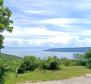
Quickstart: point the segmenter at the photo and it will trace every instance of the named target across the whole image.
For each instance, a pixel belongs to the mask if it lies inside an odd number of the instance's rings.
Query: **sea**
[[[50,56],[56,56],[60,58],[64,57],[69,58],[73,58],[75,53],[76,54],[79,52],[56,52],[44,51],[44,49],[40,48],[5,48],[1,51],[4,53],[17,56],[22,57],[27,56],[31,56],[32,55],[37,57],[44,58]],[[82,52],[82,54],[83,54],[83,53]]]

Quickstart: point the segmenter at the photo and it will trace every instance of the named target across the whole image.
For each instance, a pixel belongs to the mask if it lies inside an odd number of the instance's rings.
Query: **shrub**
[[[60,59],[61,64],[64,66],[73,66],[74,64],[74,60],[63,57],[63,58]]]
[[[41,65],[41,68],[44,70],[59,70],[60,68],[60,62],[58,58],[56,57],[49,57],[46,59],[44,59]]]
[[[85,55],[83,54],[74,54],[75,65],[84,66],[86,66],[86,62]]]
[[[49,69],[52,70],[56,70],[60,69],[59,64],[57,61],[54,61],[50,63],[50,65]]]
[[[88,61],[87,59],[87,67],[91,69],[91,57]]]
[[[18,69],[17,73],[20,74],[18,73],[23,73],[27,71],[34,71],[38,66],[37,60],[36,57],[32,56],[28,56],[24,57],[23,61]]]
[[[85,54],[86,64],[88,68],[91,68],[91,49],[89,49]]]
[[[86,67],[91,68],[91,49],[90,49],[84,54],[75,54],[75,57],[76,65],[88,66]]]
[[[21,64],[19,68],[18,67],[17,73],[20,74],[24,73],[26,70],[26,64],[22,63]]]

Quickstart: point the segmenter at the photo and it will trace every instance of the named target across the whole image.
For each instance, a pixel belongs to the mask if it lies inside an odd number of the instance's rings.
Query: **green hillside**
[[[22,58],[17,56],[5,54],[4,53],[0,53],[0,64],[6,66],[6,68],[8,68],[12,70],[12,71],[16,71],[16,70],[20,64],[22,60]]]
[[[0,53],[0,58],[2,58],[10,61],[15,60],[21,60],[22,58],[17,56],[5,54],[4,53]]]

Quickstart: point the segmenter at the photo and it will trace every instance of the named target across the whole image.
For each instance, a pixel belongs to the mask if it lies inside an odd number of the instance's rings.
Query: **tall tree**
[[[7,7],[5,7],[4,2],[3,0],[0,0],[0,52],[1,50],[4,46],[3,47],[4,35],[3,37],[2,32],[6,31],[5,30],[9,32],[12,32],[13,28],[12,25],[13,21],[11,20],[10,19],[10,18],[12,14],[11,10]]]
[[[9,8],[4,5],[4,1],[2,0],[0,0],[0,52],[1,54],[1,50],[4,46],[3,45],[4,41],[4,37],[2,33],[3,32],[5,31],[12,32],[13,28],[12,25],[13,21],[11,20],[10,19],[10,18],[12,14],[11,10]],[[4,84],[4,80],[5,68],[4,69],[2,65],[2,68],[0,64],[0,84]]]

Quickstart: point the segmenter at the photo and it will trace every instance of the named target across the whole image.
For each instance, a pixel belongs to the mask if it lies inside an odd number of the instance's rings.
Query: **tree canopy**
[[[0,48],[1,50],[4,46],[3,45],[4,35],[3,37],[2,32],[6,31],[11,32],[12,32],[13,29],[12,24],[13,22],[10,18],[12,14],[11,10],[7,7],[4,5],[4,1],[2,0],[0,0]]]
[[[1,54],[1,50],[4,46],[3,45],[4,41],[4,37],[2,33],[5,31],[12,32],[13,29],[12,24],[13,22],[10,18],[12,14],[11,10],[7,7],[4,5],[4,0],[0,0],[0,52]],[[4,67],[0,65],[0,84],[4,84],[4,80],[5,68]]]

